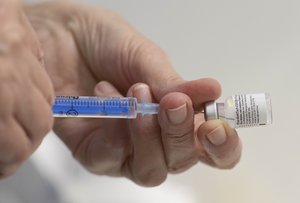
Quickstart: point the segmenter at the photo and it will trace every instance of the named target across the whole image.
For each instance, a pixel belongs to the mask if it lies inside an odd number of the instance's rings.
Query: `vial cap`
[[[209,102],[205,103],[204,108],[204,113],[205,119],[206,121],[211,120],[219,119],[219,118],[216,102],[214,101]]]

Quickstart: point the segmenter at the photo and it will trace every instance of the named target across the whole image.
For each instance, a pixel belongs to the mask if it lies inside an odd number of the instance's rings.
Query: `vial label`
[[[238,95],[234,95],[232,99],[233,99],[235,110],[235,118],[236,126],[239,127],[244,127],[260,125],[264,125],[268,122],[267,119],[267,105],[266,98],[265,94],[242,94]]]

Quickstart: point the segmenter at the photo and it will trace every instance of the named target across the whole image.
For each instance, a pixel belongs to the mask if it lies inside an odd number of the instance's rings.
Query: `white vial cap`
[[[212,102],[206,102],[204,106],[204,113],[205,119],[206,121],[211,120],[219,119],[219,116],[217,106],[215,101],[210,101]]]

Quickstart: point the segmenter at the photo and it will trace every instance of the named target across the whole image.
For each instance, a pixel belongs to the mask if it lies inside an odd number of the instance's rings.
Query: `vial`
[[[261,93],[257,94],[240,94],[231,96],[226,99],[225,102],[221,103],[213,101],[206,103],[204,107],[205,120],[221,119],[227,121],[230,126],[234,128],[267,125],[272,123],[272,113],[271,102],[269,94],[265,93]]]

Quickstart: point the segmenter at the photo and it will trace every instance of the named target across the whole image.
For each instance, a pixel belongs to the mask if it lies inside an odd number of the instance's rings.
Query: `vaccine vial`
[[[205,119],[208,120],[219,119],[227,121],[230,126],[234,128],[267,125],[272,123],[272,111],[271,102],[269,94],[265,93],[260,93],[258,94],[240,94],[231,96],[226,99],[225,102],[221,103],[213,101],[205,103],[204,109]]]

